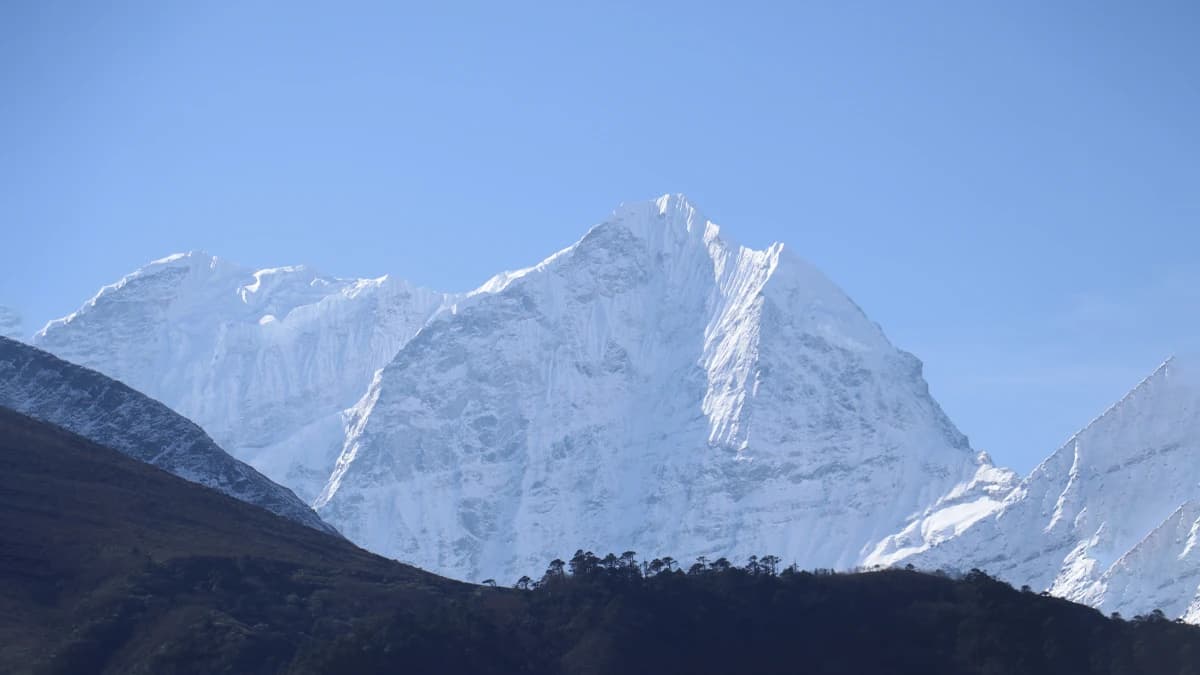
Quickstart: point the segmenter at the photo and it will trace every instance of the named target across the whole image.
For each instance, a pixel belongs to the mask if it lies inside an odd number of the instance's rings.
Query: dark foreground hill
[[[532,592],[458,584],[364,552],[334,536],[329,536],[158,470],[54,427],[0,409],[0,672],[93,673],[903,673],[938,674],[1200,673],[1200,630],[1160,620],[1113,621],[1086,607],[1018,591],[978,573],[959,580],[904,571],[849,575],[706,570],[661,573],[649,578],[621,561],[575,565],[577,575],[552,570]]]

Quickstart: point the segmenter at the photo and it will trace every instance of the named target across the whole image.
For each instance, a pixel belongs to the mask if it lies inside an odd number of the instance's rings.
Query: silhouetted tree
[[[626,551],[622,553],[620,560],[622,568],[630,578],[635,578],[641,576],[641,570],[636,559],[636,552],[632,551]]]
[[[581,550],[577,550],[575,554],[571,559],[569,563],[570,573],[574,576],[586,576],[593,573],[598,567],[600,562],[592,552],[585,552]]]
[[[992,577],[982,570],[978,568],[970,569],[965,578],[968,581],[976,582],[983,581],[991,581]]]
[[[529,576],[525,575],[520,578],[516,583],[514,587],[521,590],[529,590],[532,580]]]
[[[669,556],[664,556],[661,560],[663,566],[667,572],[672,572],[676,563],[675,559]]]
[[[557,558],[550,562],[543,578],[543,581],[563,577],[566,563],[560,559]]]
[[[759,564],[762,571],[769,576],[775,576],[780,559],[776,556],[772,555],[766,555],[760,559]]]

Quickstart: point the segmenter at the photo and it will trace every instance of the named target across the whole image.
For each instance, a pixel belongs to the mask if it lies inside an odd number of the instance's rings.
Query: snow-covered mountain
[[[827,278],[779,244],[757,251],[733,244],[679,195],[656,200],[623,206],[574,245],[527,269],[500,275],[435,318],[398,352],[354,409],[338,466],[315,504],[322,515],[363,547],[456,577],[514,579],[582,546],[600,552],[633,550],[652,555],[742,557],[770,552],[809,566],[849,567],[861,563],[884,537],[907,527],[936,542],[997,508],[1013,477],[976,454],[930,396],[917,359],[893,347],[875,324]]]
[[[944,540],[996,509],[1014,477],[974,452],[929,395],[918,360],[890,345],[878,326],[824,276],[780,245],[757,251],[735,245],[679,195],[624,206],[577,243],[529,269],[501,274],[462,298],[421,290],[392,279],[343,280],[323,277],[301,266],[252,271],[198,252],[161,259],[105,288],[73,315],[52,322],[34,337],[36,345],[130,383],[198,422],[233,453],[320,506],[321,512],[360,545],[457,577],[516,577],[580,547],[682,556],[737,557],[772,552],[808,566],[847,567],[863,563],[898,529],[918,548]]]
[[[0,406],[64,428],[134,458],[154,465],[180,477],[215,489],[237,499],[253,504],[311,527],[332,533],[337,533],[290,491],[272,482],[248,466],[225,453],[196,425],[158,402],[102,374],[59,359],[48,353],[17,341],[0,337]]]
[[[49,323],[34,344],[124,381],[197,421],[224,447],[299,494],[359,545],[456,577],[512,579],[580,548],[689,558],[773,553],[809,567],[902,564],[965,569],[976,565],[1012,581],[1127,614],[1158,608],[1200,623],[1200,469],[1200,374],[1196,359],[1172,359],[1018,484],[1013,475],[972,450],[929,395],[918,360],[897,348],[834,284],[779,243],[761,251],[739,247],[679,195],[623,206],[574,245],[527,269],[500,274],[464,297],[422,290],[392,278],[337,280],[298,266],[253,271],[201,253],[165,257],[105,288],[71,316]]]
[[[8,307],[0,305],[0,337],[6,337],[15,340],[25,340],[28,336],[24,334],[23,321],[19,313]]]
[[[1127,395],[1045,460],[1006,498],[1003,508],[935,547],[908,556],[904,551],[882,562],[909,560],[919,566],[952,568],[981,567],[1009,581],[1127,615],[1161,609],[1169,616],[1200,622],[1200,410],[1200,360],[1177,357],[1166,362]]]
[[[103,372],[157,399],[199,424],[223,447],[310,502],[319,493],[332,470],[344,435],[342,413],[363,395],[373,376],[449,297],[387,277],[372,279],[340,279],[323,276],[303,266],[250,270],[198,251],[160,259],[104,288],[74,314],[51,322],[34,337],[34,344],[65,359]]]

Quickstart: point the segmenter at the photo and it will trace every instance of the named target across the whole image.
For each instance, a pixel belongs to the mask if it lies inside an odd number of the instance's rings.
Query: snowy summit
[[[371,550],[464,579],[517,577],[579,547],[683,556],[737,557],[771,552],[807,566],[849,567],[866,562],[884,539],[903,529],[925,549],[997,508],[1012,476],[975,453],[930,396],[917,359],[891,345],[879,328],[834,284],[780,243],[759,251],[738,245],[679,194],[624,205],[571,246],[526,269],[500,274],[464,297],[426,291],[394,279],[331,279],[302,266],[250,270],[199,252],[163,258],[105,288],[73,315],[49,324],[35,339],[38,346],[127,382],[197,421],[224,447],[311,502],[348,537]]]
[[[1193,360],[1173,359],[1021,481],[972,449],[929,394],[918,359],[898,348],[836,285],[781,243],[759,251],[741,246],[679,194],[621,206],[574,244],[527,268],[497,275],[466,295],[426,291],[394,278],[338,279],[298,266],[249,269],[197,251],[160,259],[106,287],[71,316],[52,322],[34,338],[37,346],[130,384],[199,423],[223,447],[316,507],[322,517],[364,548],[458,578],[512,580],[574,550],[738,559],[770,552],[809,568],[907,564],[962,569],[979,566],[1012,581],[1120,612],[1165,611],[1200,621],[1198,546],[1200,477],[1192,470],[1200,396]]]
[[[346,444],[316,508],[349,537],[370,549],[463,578],[506,578],[582,547],[597,551],[635,549],[647,555],[737,557],[769,551],[809,566],[849,567],[860,563],[882,537],[923,519],[940,498],[958,488],[988,502],[991,486],[978,483],[980,460],[930,397],[917,359],[893,347],[875,324],[828,279],[781,244],[757,251],[736,245],[680,195],[624,206],[573,245],[529,269],[499,276],[431,322],[395,356],[352,412]],[[1004,482],[1007,472],[984,473]]]

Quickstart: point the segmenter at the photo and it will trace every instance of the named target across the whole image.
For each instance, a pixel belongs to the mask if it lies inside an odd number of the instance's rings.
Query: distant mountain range
[[[1156,608],[1200,621],[1195,596],[1200,580],[1193,547],[1199,495],[1195,380],[1176,358],[1021,481],[972,449],[929,394],[918,359],[892,346],[879,328],[830,281],[780,243],[760,251],[739,246],[680,195],[622,206],[573,245],[526,269],[498,275],[468,294],[426,291],[392,278],[337,280],[298,266],[254,271],[199,252],[164,258],[104,288],[74,314],[48,324],[32,341],[41,348],[120,380],[196,421],[235,456],[292,489],[351,540],[378,553],[456,577],[510,579],[579,547],[681,557],[738,558],[768,550],[806,568],[899,565],[989,569],[1010,581],[1130,614]]]

